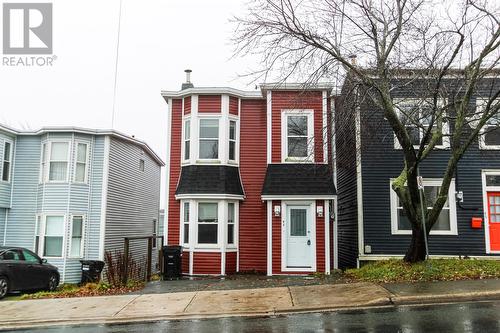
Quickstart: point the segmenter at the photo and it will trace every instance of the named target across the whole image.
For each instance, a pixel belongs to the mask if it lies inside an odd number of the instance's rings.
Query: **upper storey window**
[[[190,140],[191,142],[190,127],[191,123],[190,119],[186,119],[184,123],[184,160],[189,160],[190,158]]]
[[[201,118],[199,122],[200,126],[199,131],[199,159],[219,159],[219,118]]]
[[[486,123],[481,130],[479,138],[479,145],[481,149],[500,149],[500,114],[497,114],[490,118]],[[478,99],[476,103],[477,110],[476,112],[478,116],[482,115],[488,101],[485,99]]]
[[[284,111],[282,117],[282,155],[284,162],[310,161],[314,160],[313,152],[314,142],[313,110],[291,110],[289,111]]]
[[[414,146],[419,146],[424,137],[425,134],[431,123],[433,114],[435,114],[432,102],[427,100],[415,99],[395,99],[394,101],[400,121],[402,122],[406,129]],[[436,144],[436,148],[445,148],[449,147],[449,139],[445,136],[449,133],[447,123],[443,122],[442,125],[442,134],[443,134]],[[432,133],[438,130],[439,121],[435,120],[432,125]],[[401,148],[399,143],[394,136],[396,150]],[[441,100],[439,104],[443,104]]]
[[[11,143],[6,141],[4,144],[3,156],[2,171],[2,181],[9,182],[10,180],[10,175],[12,155],[12,145]]]
[[[237,122],[234,120],[230,120],[229,123],[229,160],[231,161],[235,161],[236,159],[236,140]]]
[[[67,181],[68,177],[68,172],[69,142],[52,142],[51,145],[50,152],[49,173],[48,177],[49,181]]]

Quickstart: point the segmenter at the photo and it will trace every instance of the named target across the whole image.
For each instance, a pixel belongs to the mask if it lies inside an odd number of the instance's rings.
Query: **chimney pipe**
[[[190,78],[192,70],[191,69],[187,69],[183,71],[186,73],[186,82],[182,84],[181,90],[187,89],[189,88],[193,88],[194,86],[191,82]]]

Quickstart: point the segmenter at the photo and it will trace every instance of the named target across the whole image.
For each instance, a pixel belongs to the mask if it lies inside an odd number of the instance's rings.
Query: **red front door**
[[[489,229],[490,247],[491,251],[500,251],[500,192],[488,192],[488,217]]]

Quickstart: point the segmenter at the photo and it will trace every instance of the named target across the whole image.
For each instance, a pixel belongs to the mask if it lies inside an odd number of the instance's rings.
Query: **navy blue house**
[[[364,96],[370,92],[361,88],[351,89],[349,84],[344,84],[343,90],[337,102],[335,114],[336,130],[338,204],[338,259],[340,268],[354,267],[365,261],[402,257],[408,248],[411,238],[411,228],[395,193],[391,188],[391,181],[399,175],[403,167],[403,156],[392,131],[382,112]],[[464,256],[500,259],[500,130],[486,131],[469,149],[459,164],[450,188],[448,200],[438,221],[429,235],[429,252],[432,257],[449,257]],[[427,196],[435,195],[440,185],[443,172],[450,156],[449,139],[445,137],[439,146],[429,156],[421,166],[420,171],[424,179],[424,185]],[[393,98],[401,100],[401,107],[415,107],[412,101],[424,95],[429,81],[406,76],[393,81]],[[471,102],[470,108],[481,108],[486,97],[500,88],[500,78],[484,78]],[[460,81],[449,79],[445,84],[447,99],[452,99],[459,89]],[[415,141],[419,141],[420,131],[416,128],[410,130]],[[449,131],[453,123],[443,126],[443,132]]]

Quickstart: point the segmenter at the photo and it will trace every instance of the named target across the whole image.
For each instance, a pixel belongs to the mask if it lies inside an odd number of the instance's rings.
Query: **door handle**
[[[307,242],[308,247],[309,246],[311,245],[311,241],[309,239]]]

